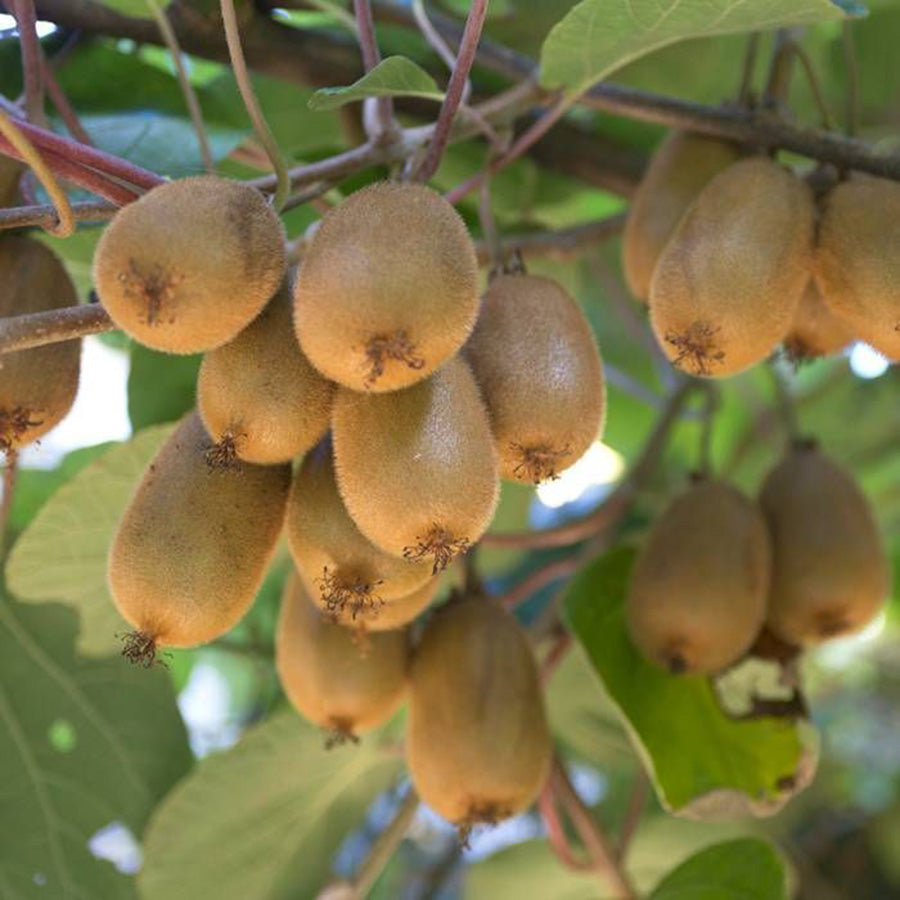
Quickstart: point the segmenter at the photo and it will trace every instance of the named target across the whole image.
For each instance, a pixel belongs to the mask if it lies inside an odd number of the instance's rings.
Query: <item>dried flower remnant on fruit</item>
[[[18,406],[10,410],[0,409],[0,451],[8,453],[13,450],[20,442],[21,437],[31,429],[40,426],[44,421],[39,418],[32,418],[36,413]]]
[[[420,370],[425,366],[426,360],[416,353],[416,346],[408,337],[405,330],[400,330],[390,335],[381,335],[371,338],[366,347],[366,359],[369,365],[369,371],[365,383],[366,387],[372,387],[384,373],[386,364],[388,360],[403,362],[412,370]]]
[[[154,637],[142,631],[132,631],[118,635],[123,643],[121,655],[133,665],[149,668],[156,664],[166,665],[158,656],[156,641]]]
[[[352,729],[352,724],[346,720],[338,719],[334,719],[325,730],[325,749],[329,751],[349,744],[354,745],[358,744],[360,740],[359,736],[355,734]]]
[[[122,283],[125,296],[137,302],[138,308],[146,311],[138,314],[141,322],[151,327],[160,324],[163,308],[165,306],[169,325],[175,321],[175,314],[168,309],[175,297],[178,284],[182,279],[156,264],[144,268],[134,259],[130,259],[128,269],[117,276]]]
[[[521,461],[515,467],[513,471],[516,476],[531,481],[535,484],[559,478],[558,468],[561,461],[567,458],[572,452],[571,447],[567,445],[561,449],[554,449],[548,445],[526,446],[512,441],[510,445],[513,452],[520,456]]]
[[[725,352],[716,348],[715,336],[721,329],[704,322],[695,322],[682,334],[667,332],[665,336],[666,342],[673,346],[678,352],[672,363],[681,368],[687,368],[698,375],[710,375],[714,372],[711,364],[721,364],[725,359]]]
[[[336,617],[340,613],[347,612],[353,620],[364,614],[373,615],[384,605],[384,601],[377,595],[377,589],[383,581],[367,582],[359,578],[348,580],[338,576],[326,567],[323,571],[323,576],[317,582],[322,602],[327,612]]]
[[[243,435],[227,432],[220,440],[209,447],[205,454],[206,461],[209,467],[214,470],[236,470],[239,466],[238,443]]]
[[[435,575],[443,571],[455,557],[468,551],[471,542],[466,538],[455,538],[453,534],[438,525],[434,525],[432,529],[414,545],[404,549],[403,554],[404,558],[412,562],[434,558],[432,574]]]

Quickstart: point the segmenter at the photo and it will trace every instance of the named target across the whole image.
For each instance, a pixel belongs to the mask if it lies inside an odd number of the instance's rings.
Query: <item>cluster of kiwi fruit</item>
[[[677,130],[665,139],[654,157],[630,207],[623,246],[623,268],[632,294],[649,305],[650,320],[659,345],[674,365],[694,375],[714,377],[733,375],[767,358],[781,345],[795,361],[836,353],[857,338],[865,340],[892,361],[900,360],[900,302],[897,298],[898,266],[891,229],[900,205],[900,186],[888,180],[853,174],[843,180],[825,178],[826,188],[819,190],[768,155],[753,155],[721,139]]]
[[[764,633],[793,653],[860,630],[878,615],[890,593],[892,573],[871,507],[852,475],[828,457],[811,441],[797,441],[764,481],[756,503],[722,480],[700,476],[664,510],[652,527],[634,566],[626,602],[626,620],[632,640],[648,660],[676,674],[716,675],[743,659]]]

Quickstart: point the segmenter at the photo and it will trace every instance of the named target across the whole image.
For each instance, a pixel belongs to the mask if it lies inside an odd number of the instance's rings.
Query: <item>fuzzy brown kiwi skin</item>
[[[764,623],[771,568],[771,549],[765,522],[757,506],[728,484],[702,478],[677,497],[654,523],[633,569],[626,601],[626,621],[630,637],[645,658],[675,674],[711,674],[723,670],[741,658],[754,643]]]
[[[815,209],[811,188],[790,171],[768,158],[754,157],[739,161],[710,180],[690,207],[657,262],[650,288],[651,322],[659,344],[673,364],[693,375],[717,377],[738,373],[768,357],[789,333],[799,302],[812,270]]]
[[[362,534],[347,511],[340,496],[335,475],[331,442],[327,439],[307,455],[294,477],[287,507],[285,526],[290,550],[299,571],[317,604],[343,621],[347,618],[364,620],[377,619],[384,602],[396,600],[422,588],[432,578],[431,565],[426,561],[410,562],[385,553]]]
[[[853,477],[812,444],[798,443],[767,477],[759,498],[773,539],[773,573],[767,625],[776,636],[795,646],[804,647],[860,630],[880,612],[891,590],[890,567],[872,510]]]
[[[554,478],[579,459],[598,437],[604,424],[605,392],[602,363],[591,329],[574,300],[554,280],[534,275],[501,275],[493,280],[482,301],[478,324],[464,350],[488,409],[499,458],[501,478],[524,483],[535,483]]]
[[[79,381],[81,340],[71,341],[4,354],[0,368],[0,450],[11,453],[46,434],[69,412],[75,399]],[[0,317],[14,316],[76,305],[78,300],[74,284],[59,259],[49,247],[28,237],[6,234],[0,237]]]
[[[98,295],[115,324],[143,345],[165,352],[184,354],[209,351],[230,341],[259,314],[281,283],[285,273],[286,257],[282,224],[261,194],[250,186],[215,176],[196,176],[162,184],[117,212],[99,239],[93,262],[93,276]]]
[[[0,156],[0,208],[19,205],[19,185],[21,177],[25,170],[24,164],[5,156]]]
[[[295,290],[295,326],[300,344],[312,364],[329,379],[353,390],[372,392],[390,391],[406,387],[426,378],[459,349],[471,333],[478,312],[478,271],[474,247],[461,217],[442,196],[424,185],[384,182],[361,189],[327,214],[305,250]]]
[[[900,360],[900,247],[896,224],[900,215],[900,187],[895,182],[866,175],[856,174],[839,184],[825,197],[819,231],[815,272],[816,282],[824,300],[831,310],[851,327],[857,336],[868,343],[894,363]]]
[[[281,685],[297,711],[314,724],[326,730],[332,744],[354,739],[389,720],[406,697],[410,646],[408,634],[404,629],[367,634],[362,639],[356,631],[335,623],[317,609],[296,575],[292,574],[286,583],[276,634],[276,667]]]
[[[426,380],[402,391],[369,395],[339,388],[331,422],[339,489],[347,509],[362,533],[387,553],[413,561],[425,559],[432,563],[434,574],[442,570],[454,556],[467,550],[487,529],[497,503],[499,487],[497,457],[484,404],[467,363],[457,355]]]
[[[677,130],[669,134],[656,152],[630,204],[623,240],[623,267],[628,287],[635,298],[644,301],[648,299],[653,272],[660,254],[686,211],[704,186],[717,174],[739,159],[740,147],[715,138]]]
[[[110,549],[107,576],[117,608],[135,630],[126,643],[125,654],[135,662],[149,664],[160,647],[191,647],[215,639],[235,624],[249,608],[262,581],[281,530],[290,482],[290,466],[255,466],[241,462],[226,471],[209,467],[206,456],[211,441],[194,411],[184,418],[154,458],[126,509]]]
[[[292,328],[292,305],[289,285],[283,285],[261,314],[229,343],[205,354],[199,373],[197,389],[197,405],[208,433],[217,442],[219,454],[227,462],[231,456],[256,464],[274,464],[287,462],[304,453],[317,443],[328,429],[334,389],[308,362],[297,344]]]
[[[410,711],[407,726],[406,752],[411,778],[422,800],[450,822],[465,830],[480,822],[495,822],[529,808],[550,772],[551,744],[536,665],[527,637],[511,615],[482,596],[471,596],[450,600],[430,618],[414,657],[410,674]]]
[[[848,324],[833,313],[823,300],[814,280],[811,279],[802,297],[795,316],[791,331],[784,342],[784,348],[789,358],[797,364],[820,357],[836,354],[854,340],[854,335]]]

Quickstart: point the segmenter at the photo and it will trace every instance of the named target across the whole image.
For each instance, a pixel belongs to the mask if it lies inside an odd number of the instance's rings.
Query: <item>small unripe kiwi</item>
[[[317,602],[330,613],[356,619],[362,614],[376,619],[384,601],[402,597],[424,586],[432,577],[432,566],[426,561],[410,562],[382,551],[362,534],[347,511],[340,496],[335,476],[330,442],[325,441],[307,455],[294,478],[288,502],[285,524],[290,549],[296,565]]]
[[[443,569],[456,554],[466,551],[487,529],[497,503],[499,487],[497,457],[484,404],[468,364],[456,356],[426,380],[401,391],[371,395],[339,388],[335,399],[332,428],[338,484],[343,501],[357,526],[372,542],[390,554],[411,560],[432,559],[434,573]]]
[[[771,631],[785,642],[801,647],[860,630],[880,612],[890,592],[891,571],[873,513],[853,476],[812,445],[799,443],[767,477],[759,498],[772,536],[773,568],[767,625]]]
[[[651,321],[661,348],[675,365],[695,375],[714,376],[734,374],[766,358],[787,335],[811,272],[815,210],[811,189],[793,173],[768,158],[756,157],[737,162],[708,182],[686,214],[658,260],[650,288]]]
[[[811,280],[802,296],[795,315],[791,330],[784,342],[785,349],[792,360],[801,361],[834,354],[838,352],[854,340],[854,336],[848,324],[834,314],[824,302],[815,282]]]
[[[197,405],[207,431],[216,442],[214,454],[222,463],[229,464],[235,457],[251,463],[270,464],[286,462],[304,453],[317,443],[328,429],[334,389],[308,362],[297,344],[292,325],[292,306],[289,287],[285,285],[269,303],[263,312],[235,338],[227,344],[206,354],[200,369],[197,388]]]
[[[474,247],[462,219],[444,197],[422,184],[377,183],[355,193],[327,214],[305,250],[295,290],[295,323],[300,344],[310,361],[328,378],[354,390],[391,391],[424,379],[462,346],[474,326],[478,305],[477,262]]]
[[[593,333],[576,303],[559,284],[548,278],[526,275],[502,275],[493,280],[483,299],[478,322],[465,351],[486,404],[498,452],[501,478],[534,484],[559,474],[580,458],[598,436],[603,424],[605,397],[602,366]]]
[[[401,630],[373,633],[362,638],[355,632],[331,621],[316,608],[296,575],[292,574],[286,584],[276,634],[276,664],[279,680],[287,696],[298,712],[314,724],[328,731],[333,742],[352,740],[387,721],[405,698],[410,646],[408,632]]]
[[[234,625],[249,608],[260,585],[282,527],[291,474],[289,466],[256,466],[240,462],[228,469],[216,469],[206,462],[211,442],[196,412],[188,413],[154,458],[126,509],[109,552],[108,575],[112,594],[121,613],[136,631],[127,637],[124,654],[134,661],[150,664],[158,647],[190,647],[215,639]]]
[[[626,618],[629,635],[645,657],[674,673],[716,673],[740,659],[752,645],[764,623],[771,566],[771,550],[764,520],[757,506],[732,487],[719,481],[701,479],[677,497],[654,523],[633,569],[626,602]]]
[[[215,176],[200,176],[164,183],[118,211],[101,236],[93,259],[93,277],[100,299],[115,324],[140,343],[160,351],[182,354],[210,351],[232,339],[256,317],[281,284],[285,271],[284,233],[280,221],[261,194],[248,185]]]
[[[451,600],[432,616],[414,656],[410,676],[410,704],[406,748],[410,776],[422,800],[448,821],[465,830],[480,822],[493,823],[523,811],[533,803],[549,772],[551,744],[535,659],[525,633],[510,614],[480,595]]]
[[[652,277],[658,258],[686,211],[704,186],[717,174],[738,160],[741,152],[737,146],[713,137],[677,130],[668,135],[655,153],[630,205],[623,238],[623,266],[627,285],[636,299],[647,301]]]
[[[4,354],[0,358],[0,451],[13,451],[41,437],[56,425],[71,409],[78,389],[81,341],[77,339]],[[78,300],[74,284],[56,254],[44,244],[26,237],[8,234],[0,236],[0,317],[14,316],[76,305]]]
[[[856,335],[893,361],[900,361],[900,238],[896,229],[900,211],[900,185],[889,180],[856,174],[836,187],[825,198],[820,228],[816,265],[816,280],[826,304],[853,329]]]

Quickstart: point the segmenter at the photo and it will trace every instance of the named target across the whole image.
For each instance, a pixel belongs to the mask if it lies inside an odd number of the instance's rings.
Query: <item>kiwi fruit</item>
[[[162,184],[118,211],[101,236],[93,258],[93,277],[100,300],[115,324],[138,342],[158,351],[181,354],[209,351],[230,341],[258,315],[282,282],[286,263],[283,226],[263,195],[248,185],[216,176],[196,176]]]
[[[737,146],[716,138],[676,129],[666,137],[654,155],[638,188],[631,200],[623,238],[623,267],[627,285],[636,299],[648,300],[651,279],[659,256],[674,232],[682,217],[701,190],[714,176],[738,160],[741,152]]]
[[[422,800],[444,818],[465,831],[479,822],[494,823],[528,809],[548,776],[551,754],[551,743],[536,664],[526,634],[510,614],[481,595],[452,598],[430,619],[412,661],[410,680],[410,705],[406,750],[411,779]]]
[[[109,584],[118,609],[136,631],[126,636],[124,655],[132,661],[150,665],[159,647],[189,647],[211,641],[231,628],[248,610],[260,585],[281,530],[290,483],[290,466],[257,466],[239,462],[231,469],[215,469],[206,462],[211,441],[195,411],[187,415],[157,453],[126,509],[110,549],[108,564]]]
[[[72,407],[78,389],[81,346],[80,338],[59,343],[7,353],[0,356],[0,450],[10,453],[41,437],[62,420]],[[43,243],[24,236],[7,234],[0,236],[0,317],[14,316],[76,305],[78,301],[75,286],[57,255]]]
[[[258,317],[229,343],[206,354],[201,365],[197,386],[197,406],[207,431],[216,442],[214,461],[227,465],[235,458],[258,464],[274,464],[286,462],[306,452],[320,440],[328,429],[334,385],[323,378],[308,362],[297,344],[292,327],[292,305],[289,286],[283,286]]]
[[[328,731],[331,741],[336,743],[354,739],[387,721],[399,707],[406,695],[410,646],[407,632],[402,629],[368,634],[362,642],[357,633],[332,621],[318,610],[306,593],[298,577],[291,575],[286,584],[276,632],[276,668],[280,682],[291,703],[307,720]]]
[[[819,232],[815,277],[825,303],[852,328],[856,335],[894,362],[900,360],[900,241],[897,234],[897,222],[900,215],[900,185],[893,181],[860,174],[855,174],[837,186],[825,197]]]
[[[26,167],[18,161],[5,156],[0,155],[0,208],[18,205],[19,197],[19,184]]]
[[[739,372],[769,356],[789,332],[802,294],[811,274],[815,212],[812,189],[792,172],[769,158],[755,157],[739,161],[716,176],[701,191],[659,257],[650,288],[651,321],[659,344],[674,365],[694,375],[721,376]]]
[[[478,311],[478,269],[473,243],[460,216],[440,194],[421,184],[383,182],[362,189],[328,212],[305,250],[295,288],[295,325],[300,345],[312,364],[329,379],[357,391],[393,391],[424,379],[457,352],[472,331]]]
[[[764,624],[771,566],[771,549],[764,519],[756,505],[731,486],[717,480],[700,478],[670,504],[652,527],[636,561],[626,599],[626,619],[629,635],[644,657],[675,674],[715,674],[740,659],[752,645]]]
[[[429,561],[410,562],[387,553],[376,546],[362,534],[345,508],[337,486],[330,442],[325,441],[307,455],[294,478],[288,502],[285,524],[290,550],[299,571],[318,604],[343,620],[345,615],[354,621],[361,616],[367,621],[377,618],[384,601],[403,597],[420,588],[433,577]]]
[[[831,311],[824,302],[814,280],[810,280],[797,308],[791,331],[784,342],[785,351],[792,360],[800,362],[837,353],[853,341],[854,336],[849,326]]]
[[[499,494],[498,463],[487,413],[469,366],[457,355],[434,373],[431,378],[403,390],[378,394],[366,394],[344,389],[337,390],[332,420],[332,429],[338,485],[348,511],[362,533],[385,552],[412,561],[431,560],[435,574],[480,538],[490,523]]]
[[[852,475],[810,443],[798,443],[766,478],[759,499],[772,536],[773,569],[767,625],[775,635],[790,644],[801,647],[860,630],[880,612],[890,592],[890,567],[872,510]]]
[[[498,453],[501,477],[514,481],[536,483],[553,478],[580,458],[597,438],[603,425],[605,398],[602,364],[592,331],[574,300],[553,280],[539,276],[510,274],[496,277],[483,298],[478,323],[464,350],[488,409]]]

